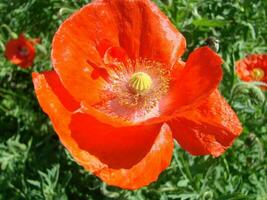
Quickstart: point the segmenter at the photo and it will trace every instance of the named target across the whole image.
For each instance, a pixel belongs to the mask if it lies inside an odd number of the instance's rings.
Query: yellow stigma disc
[[[264,70],[263,70],[260,68],[255,68],[251,71],[251,75],[254,80],[259,81],[260,81],[264,78],[265,74]]]
[[[140,94],[147,92],[151,87],[152,85],[152,81],[151,77],[147,74],[143,72],[138,72],[133,74],[129,81],[129,85],[132,90],[137,93]]]

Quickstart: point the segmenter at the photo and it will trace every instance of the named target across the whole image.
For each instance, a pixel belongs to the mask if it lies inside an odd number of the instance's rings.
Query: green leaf
[[[220,20],[211,20],[203,18],[199,19],[196,19],[192,21],[192,24],[196,26],[203,27],[222,27],[226,25],[227,23],[226,21]]]

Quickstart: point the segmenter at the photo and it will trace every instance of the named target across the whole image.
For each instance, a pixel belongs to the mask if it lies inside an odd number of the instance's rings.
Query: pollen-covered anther
[[[146,73],[142,72],[135,72],[131,77],[129,81],[129,85],[130,89],[132,89],[135,93],[139,94],[143,94],[150,90],[150,89],[152,85],[152,80],[150,76]]]
[[[251,75],[254,80],[259,81],[260,81],[264,78],[265,74],[264,70],[260,68],[255,68],[251,71]]]

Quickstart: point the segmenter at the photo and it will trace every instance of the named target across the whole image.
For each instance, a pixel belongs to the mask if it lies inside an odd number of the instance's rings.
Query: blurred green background
[[[87,0],[0,0],[0,165],[0,200],[19,200],[23,199],[50,200],[67,199],[76,200],[107,199],[140,200],[147,199],[155,200],[180,199],[229,200],[246,199],[267,200],[267,110],[266,95],[254,85],[241,83],[234,73],[234,62],[248,54],[255,53],[267,53],[267,0],[159,0],[155,1],[187,39],[188,47],[187,53],[184,58],[195,48],[204,44],[205,39],[212,36],[220,40],[220,47],[219,54],[224,58],[224,79],[220,87],[222,93],[237,112],[244,126],[243,134],[225,154],[215,159],[209,156],[201,157],[193,157],[184,151],[176,144],[175,151],[171,166],[161,174],[158,181],[147,187],[134,191],[127,191],[105,185],[99,179],[87,172],[75,163],[60,143],[47,117],[41,110],[35,97],[31,80],[31,71],[41,71],[52,68],[50,61],[51,40],[59,25],[73,12],[90,1]],[[42,37],[42,43],[37,46],[37,54],[33,68],[25,70],[11,64],[5,59],[3,54],[6,42],[20,33],[25,33],[29,38]]]

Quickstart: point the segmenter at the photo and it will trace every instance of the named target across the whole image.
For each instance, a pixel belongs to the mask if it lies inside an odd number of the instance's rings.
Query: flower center
[[[23,57],[24,57],[28,56],[29,52],[27,48],[25,47],[19,47],[19,55]]]
[[[102,96],[100,101],[94,105],[95,108],[109,115],[136,122],[151,118],[158,116],[160,112],[159,107],[161,99],[168,93],[171,76],[169,69],[164,64],[146,59],[139,58],[134,60],[128,60],[124,63],[117,62],[114,67],[113,65],[114,71],[110,71],[109,80],[103,88]]]
[[[255,68],[251,71],[251,75],[254,80],[259,81],[260,81],[264,78],[265,74],[264,70],[263,70],[260,68]]]
[[[129,86],[135,93],[139,94],[143,94],[150,90],[150,89],[152,85],[152,80],[150,76],[146,73],[142,72],[135,72],[131,77],[129,81]]]

